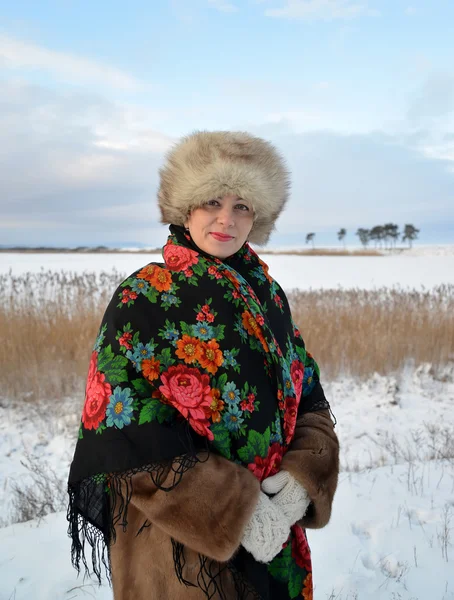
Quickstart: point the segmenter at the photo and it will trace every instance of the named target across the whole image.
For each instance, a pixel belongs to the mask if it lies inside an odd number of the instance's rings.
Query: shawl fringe
[[[180,482],[184,474],[198,463],[207,460],[209,453],[202,460],[194,453],[181,456],[174,459],[130,469],[123,472],[86,478],[76,484],[68,484],[69,501],[67,513],[68,533],[72,540],[71,551],[71,562],[79,574],[83,565],[85,577],[92,571],[101,585],[103,572],[111,585],[111,577],[109,547],[116,539],[116,527],[120,525],[125,531],[128,524],[128,509],[133,493],[132,477],[139,472],[147,472],[157,488],[166,492],[173,490]],[[139,535],[150,523],[146,520],[135,535]],[[90,557],[87,561],[86,548],[87,544],[91,549]]]
[[[199,587],[209,600],[216,598],[220,600],[229,600],[228,592],[224,589],[221,575],[227,571],[232,578],[238,600],[261,600],[261,597],[251,585],[235,567],[232,562],[226,563],[220,563],[200,554],[198,555],[199,563],[199,571],[197,577],[197,583],[191,582],[184,578],[183,572],[186,561],[184,554],[185,549],[184,545],[172,539],[173,554],[176,576],[181,583],[188,587]]]

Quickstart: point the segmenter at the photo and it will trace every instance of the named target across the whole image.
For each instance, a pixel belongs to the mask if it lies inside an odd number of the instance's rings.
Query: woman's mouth
[[[235,238],[232,237],[234,236],[227,235],[219,232],[210,232],[210,235],[216,239],[217,241],[226,242],[230,241]]]

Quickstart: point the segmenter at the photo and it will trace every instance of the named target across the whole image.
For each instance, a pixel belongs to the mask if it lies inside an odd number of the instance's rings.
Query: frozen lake
[[[408,288],[432,288],[441,284],[454,284],[454,255],[398,255],[363,257],[359,256],[318,256],[268,255],[264,254],[263,258],[269,265],[271,274],[287,291],[296,288],[302,289],[353,288],[371,289],[384,286],[390,287],[397,286]],[[151,261],[162,262],[162,257],[157,254],[114,253],[110,254],[46,254],[2,253],[0,257],[0,272],[6,273],[11,269],[14,274],[44,270],[81,272],[86,271],[111,271],[115,268],[119,273],[127,275]]]

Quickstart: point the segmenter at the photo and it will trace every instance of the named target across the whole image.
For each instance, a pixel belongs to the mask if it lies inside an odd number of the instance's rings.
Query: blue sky
[[[294,175],[292,196],[271,243],[275,245],[304,243],[306,233],[313,230],[319,243],[337,244],[336,231],[345,226],[352,244],[356,229],[386,222],[413,223],[421,229],[420,242],[454,242],[454,3],[450,0],[163,0],[133,2],[69,0],[18,1],[2,5],[0,24],[0,134],[4,142],[0,155],[0,244],[88,245],[130,243],[157,245],[165,241],[166,229],[160,225],[155,199],[160,165],[166,151],[177,138],[195,129],[243,129],[273,140],[287,159]]]

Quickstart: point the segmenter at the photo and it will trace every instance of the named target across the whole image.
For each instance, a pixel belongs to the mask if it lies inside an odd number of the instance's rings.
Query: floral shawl
[[[132,492],[131,476],[146,470],[159,488],[170,464],[173,474],[171,490],[208,450],[245,466],[261,481],[277,472],[283,456],[292,442],[298,414],[329,408],[319,381],[319,369],[293,322],[285,293],[268,273],[268,268],[247,243],[234,255],[223,261],[201,252],[182,227],[170,226],[171,233],[163,250],[164,265],[150,263],[123,281],[115,293],[104,315],[91,358],[78,440],[69,476],[69,533],[72,538],[72,557],[74,566],[87,565],[84,549],[85,541],[90,544],[93,571],[100,577],[102,561],[108,570],[108,546],[115,538],[115,525],[127,526],[127,508]],[[291,599],[309,590],[311,571],[310,556],[304,531],[294,525],[287,545],[269,565],[258,564],[242,549],[228,566],[236,578],[251,581],[258,597],[263,597],[259,588],[270,575]],[[174,541],[176,576],[181,577],[184,548]]]

